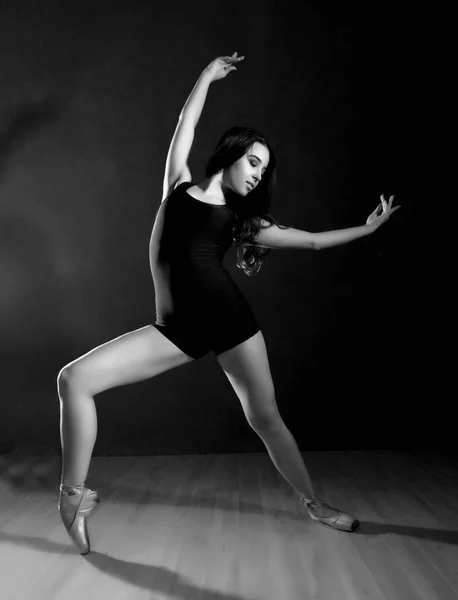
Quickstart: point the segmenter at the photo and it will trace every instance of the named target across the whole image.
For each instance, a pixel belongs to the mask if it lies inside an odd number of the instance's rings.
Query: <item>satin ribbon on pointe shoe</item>
[[[70,537],[75,544],[82,555],[84,555],[90,552],[90,544],[87,527],[87,519],[98,505],[100,501],[98,492],[90,490],[83,484],[76,486],[68,486],[61,483],[58,507],[62,520]]]
[[[359,521],[352,515],[343,511],[334,508],[322,501],[315,495],[310,501],[302,497],[301,500],[307,509],[311,518],[319,522],[343,531],[353,532],[359,525]]]

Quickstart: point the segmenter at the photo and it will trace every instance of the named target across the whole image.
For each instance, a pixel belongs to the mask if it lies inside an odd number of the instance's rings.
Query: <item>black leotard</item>
[[[225,254],[232,245],[233,217],[226,205],[214,205],[195,199],[186,190],[194,184],[190,182],[184,182],[177,186],[162,203],[157,213],[150,242],[150,264],[154,283],[156,303],[156,318],[155,327],[184,352],[193,358],[198,358],[210,351],[219,354],[245,341],[259,331],[259,327],[248,303],[222,263]]]

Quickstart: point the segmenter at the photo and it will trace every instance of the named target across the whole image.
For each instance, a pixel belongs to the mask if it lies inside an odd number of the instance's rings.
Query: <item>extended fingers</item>
[[[237,52],[236,52],[231,56],[226,56],[222,57],[225,62],[234,63],[242,60],[246,57],[242,56],[238,57],[237,54]]]
[[[394,213],[400,206],[399,205],[393,208],[394,207],[392,207],[395,196],[396,195],[391,195],[388,202],[387,210],[390,215]]]

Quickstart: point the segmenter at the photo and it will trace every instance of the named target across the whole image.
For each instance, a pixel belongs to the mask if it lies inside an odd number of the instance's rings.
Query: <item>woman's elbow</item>
[[[316,238],[313,234],[309,234],[302,240],[302,244],[300,246],[302,249],[317,250],[321,249],[321,246],[317,237]]]

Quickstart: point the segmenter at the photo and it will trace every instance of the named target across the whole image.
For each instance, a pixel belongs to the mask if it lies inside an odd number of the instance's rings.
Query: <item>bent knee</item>
[[[82,375],[79,368],[75,364],[71,363],[62,368],[58,375],[57,380],[58,389],[60,393],[64,392],[70,388],[82,385],[83,379]]]

